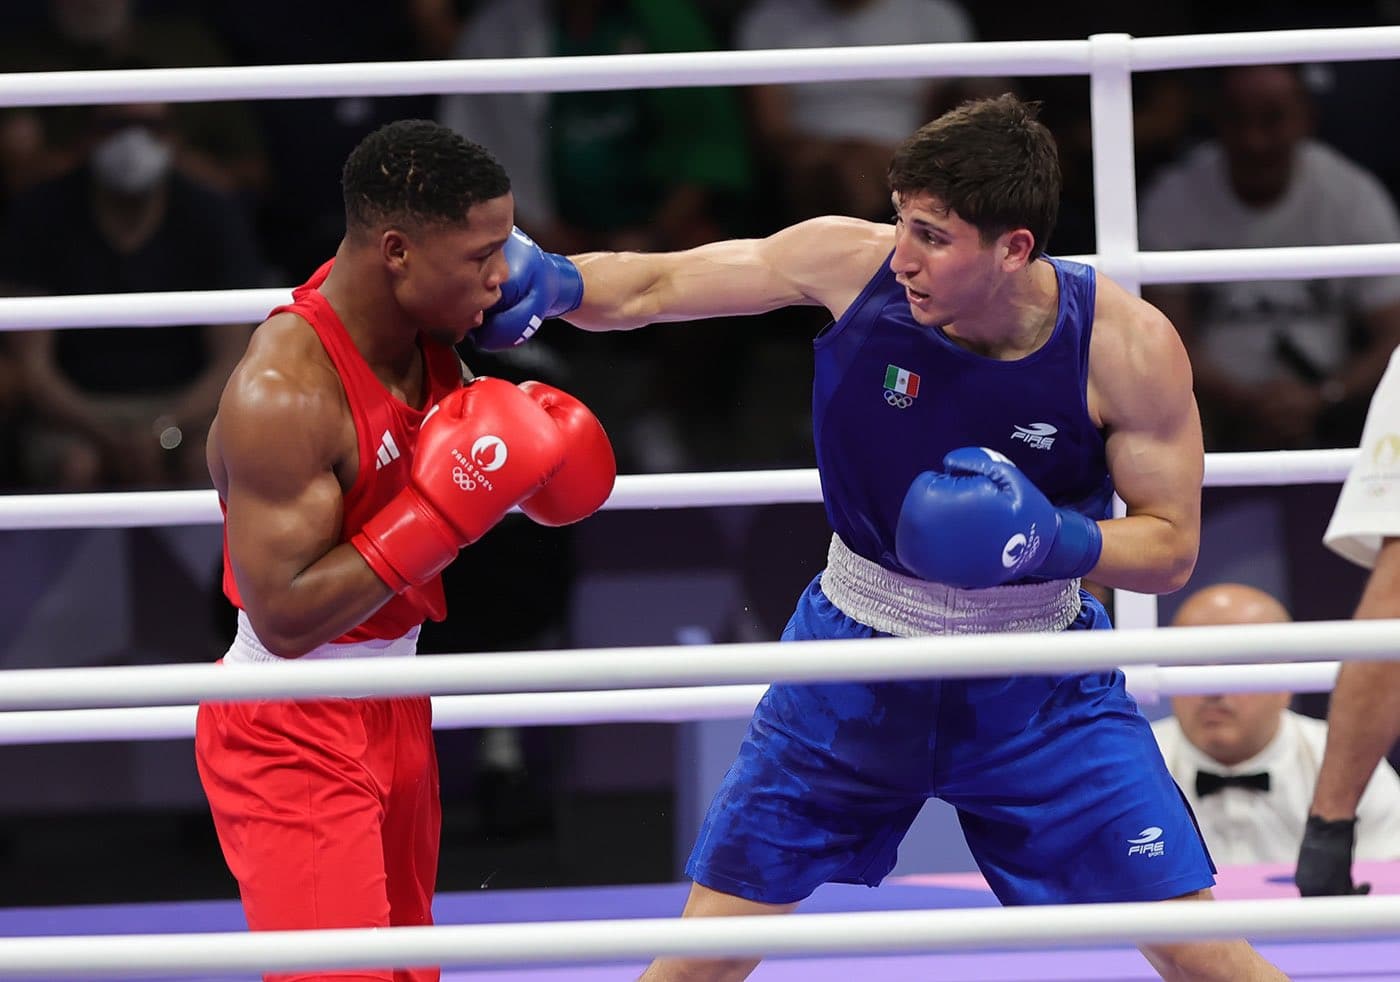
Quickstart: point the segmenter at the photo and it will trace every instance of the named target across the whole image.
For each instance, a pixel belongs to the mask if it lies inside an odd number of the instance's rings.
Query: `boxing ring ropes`
[[[650,720],[671,722],[746,716],[768,681],[943,677],[1124,667],[1139,700],[1210,691],[1329,690],[1341,660],[1395,658],[1400,620],[1155,630],[1155,598],[1119,593],[1117,632],[1039,637],[1030,652],[1013,636],[715,645],[674,660],[666,647],[432,657],[405,663],[295,663],[255,672],[205,664],[0,672],[0,744],[188,737],[197,700],[433,693],[437,727]],[[1131,72],[1285,62],[1400,58],[1400,27],[1133,39],[1113,33],[1080,40],[535,59],[50,73],[0,76],[0,106],[575,90],[923,77],[1089,75],[1099,255],[1085,258],[1135,292],[1142,284],[1400,274],[1400,244],[1151,253],[1138,252],[1132,142]],[[1358,938],[1397,932],[1400,896],[1222,902],[1206,905],[1115,904],[982,910],[811,914],[790,918],[642,919],[296,932],[0,938],[0,978],[80,978],[441,963],[445,966],[644,960],[656,955],[778,955],[1042,948],[1232,936]],[[279,289],[0,299],[0,330],[256,322],[290,293]],[[221,515],[211,490],[144,493],[0,496],[0,529],[104,528],[217,523]],[[651,509],[820,501],[814,470],[623,476],[606,508]],[[1341,482],[1357,450],[1208,455],[1206,485],[1274,485]]]

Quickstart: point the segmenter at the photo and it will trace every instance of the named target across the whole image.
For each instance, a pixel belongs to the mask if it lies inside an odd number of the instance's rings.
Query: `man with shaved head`
[[[1172,699],[1173,715],[1152,725],[1169,768],[1196,814],[1204,838],[1217,863],[1291,862],[1296,859],[1326,742],[1327,724],[1289,711],[1289,692],[1180,696]],[[1292,617],[1273,596],[1240,583],[1209,586],[1186,598],[1172,622],[1173,627],[1287,623]],[[1357,859],[1390,859],[1400,857],[1400,777],[1384,762],[1373,774],[1358,809],[1366,821],[1358,824]]]

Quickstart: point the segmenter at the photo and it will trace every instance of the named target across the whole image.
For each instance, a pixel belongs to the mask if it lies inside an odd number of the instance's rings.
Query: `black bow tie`
[[[1195,785],[1197,796],[1203,798],[1231,786],[1266,792],[1270,790],[1270,776],[1268,772],[1260,772],[1247,774],[1223,775],[1205,771],[1197,771]]]

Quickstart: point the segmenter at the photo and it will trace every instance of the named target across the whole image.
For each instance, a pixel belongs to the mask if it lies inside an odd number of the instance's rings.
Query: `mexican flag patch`
[[[885,388],[906,396],[913,398],[917,397],[920,383],[920,376],[916,373],[906,370],[892,364],[887,366],[884,384]]]

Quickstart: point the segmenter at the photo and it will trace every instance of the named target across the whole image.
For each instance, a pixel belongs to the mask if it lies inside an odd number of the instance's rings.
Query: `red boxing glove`
[[[461,548],[477,540],[519,502],[536,491],[559,470],[564,461],[565,443],[559,427],[535,401],[507,381],[480,377],[442,399],[423,421],[417,441],[409,483],[350,540],[374,572],[399,594],[428,581],[449,564]]]
[[[438,622],[444,621],[447,613],[445,593],[441,581],[431,581],[420,586],[407,588],[401,595],[411,603],[414,609],[426,619]]]
[[[519,388],[539,404],[557,425],[565,444],[563,467],[540,490],[520,503],[521,510],[537,523],[546,526],[561,526],[582,520],[595,512],[610,496],[616,477],[616,463],[611,443],[601,424],[590,410],[573,396],[540,382],[526,381]]]

